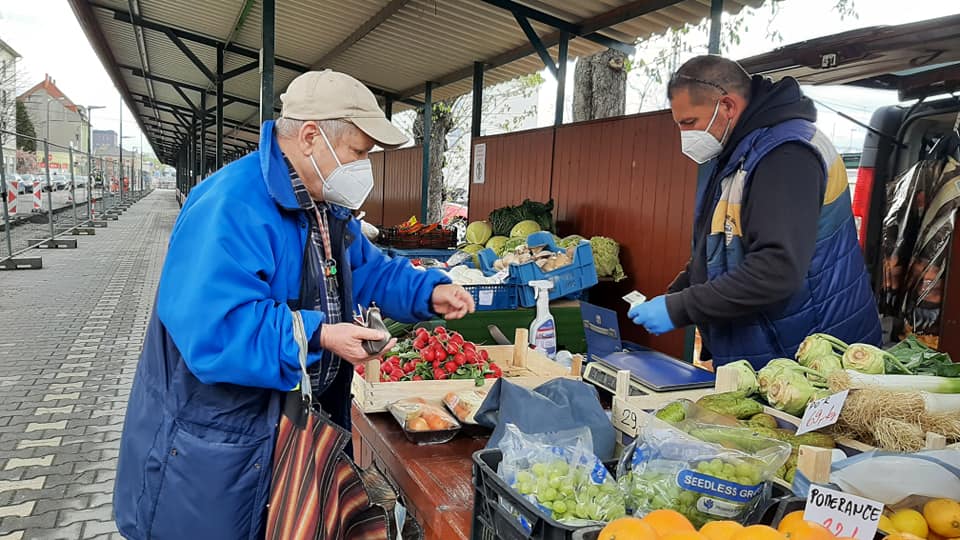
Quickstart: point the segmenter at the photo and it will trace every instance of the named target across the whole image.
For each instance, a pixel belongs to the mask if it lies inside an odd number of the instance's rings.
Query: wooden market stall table
[[[407,440],[396,420],[388,413],[363,414],[354,404],[352,412],[354,452],[355,461],[363,469],[374,463],[399,489],[407,509],[423,528],[425,540],[466,540],[470,538],[474,495],[472,479],[472,453],[485,448],[487,437],[470,437],[461,432],[454,440],[443,444],[419,446]]]

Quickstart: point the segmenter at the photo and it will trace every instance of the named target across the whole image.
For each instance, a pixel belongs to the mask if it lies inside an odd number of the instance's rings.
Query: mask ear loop
[[[328,149],[333,156],[339,168],[342,164],[323,130],[318,123],[317,126],[320,133]],[[309,158],[313,167],[323,183],[326,184],[326,180],[320,170],[311,151]]]

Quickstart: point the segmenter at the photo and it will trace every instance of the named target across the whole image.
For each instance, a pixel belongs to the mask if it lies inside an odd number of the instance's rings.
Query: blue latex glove
[[[644,326],[649,333],[656,335],[664,334],[675,329],[675,325],[670,318],[666,305],[665,296],[661,295],[649,301],[631,307],[628,313],[629,318],[636,324]]]

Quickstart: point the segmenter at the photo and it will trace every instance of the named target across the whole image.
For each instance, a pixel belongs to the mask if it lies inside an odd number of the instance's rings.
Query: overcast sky
[[[47,72],[55,79],[58,86],[71,100],[82,105],[102,105],[108,108],[93,111],[93,128],[119,130],[120,110],[120,97],[87,40],[66,0],[0,0],[0,37],[23,55],[21,85],[28,87],[40,81]],[[900,24],[959,12],[958,2],[943,0],[912,0],[908,3],[898,0],[855,0],[859,18],[842,20],[830,9],[836,0],[784,0],[773,26],[782,34],[784,44],[860,27],[882,24]],[[891,101],[894,97],[889,93],[842,89],[835,91],[818,89],[811,91],[837,108],[868,121],[869,114],[877,105]],[[770,8],[761,8],[752,19],[740,45],[724,53],[740,58],[763,52],[771,46],[765,30]],[[836,133],[838,146],[844,146],[844,136],[850,144],[855,145],[857,128],[848,122],[822,110],[821,127],[827,134]],[[129,148],[139,144],[139,131],[130,112],[123,108],[124,135],[134,135],[124,145]],[[553,116],[551,99],[555,86],[548,74],[539,115],[549,121]],[[628,101],[628,111],[635,99],[632,95]]]

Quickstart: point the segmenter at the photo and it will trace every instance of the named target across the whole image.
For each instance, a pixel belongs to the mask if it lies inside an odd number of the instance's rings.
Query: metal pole
[[[471,129],[472,137],[479,137],[481,133],[483,93],[484,63],[480,62],[474,62],[472,103],[472,114]]]
[[[262,42],[260,53],[261,85],[260,92],[260,124],[273,118],[274,91],[275,37],[275,0],[262,0],[261,17],[262,22],[261,35]]]
[[[140,146],[139,150],[140,154],[140,176],[139,183],[141,195],[145,188],[144,182],[143,171],[144,171],[143,164],[143,156],[144,158],[143,149],[143,134],[141,130],[140,135]]]
[[[422,196],[421,211],[423,223],[427,221],[429,203],[428,198],[429,194],[430,172],[430,152],[432,129],[432,91],[433,83],[428,80],[425,84],[423,111],[422,176],[422,183],[421,198]]]
[[[207,152],[206,137],[207,127],[206,112],[207,94],[205,91],[201,93],[200,108],[201,113],[200,124],[200,177],[204,179],[207,169]]]
[[[73,155],[73,146],[71,142],[68,152],[70,163],[71,197],[73,217],[73,226],[75,227],[79,224],[76,203],[76,198],[75,175]]]
[[[393,104],[393,98],[386,96],[384,104],[384,110],[385,116],[387,120],[392,120]]]
[[[223,86],[224,50],[222,46],[217,47],[217,53],[216,78],[217,76],[216,90],[217,96],[216,101],[217,105],[216,128],[216,151],[215,166],[218,170],[223,166],[224,152],[223,138],[224,134],[223,130],[224,110]]]
[[[50,155],[49,152],[48,139],[43,141],[44,148],[46,181],[48,190],[48,218],[51,241],[55,236],[55,230],[53,220],[52,195],[53,190],[50,173],[49,160]]]
[[[709,37],[708,54],[720,54],[720,38],[722,22],[723,0],[711,0],[711,5],[710,14],[711,20]]]
[[[555,118],[554,125],[559,126],[563,124],[564,114],[565,89],[567,66],[569,35],[567,32],[561,32],[558,51],[557,68],[557,88]]]
[[[4,223],[4,227],[7,249],[7,256],[11,258],[13,253],[12,246],[11,228],[9,218],[9,212],[7,198],[7,184],[3,149],[0,147],[0,197],[2,201]],[[18,195],[17,191],[14,196]]]
[[[123,142],[123,123],[122,119],[123,113],[123,99],[121,95],[120,102],[120,110],[119,133],[118,147],[119,149],[119,169],[120,173],[118,181],[119,185],[118,189],[120,197],[121,204],[123,200],[123,150],[122,146]]]

